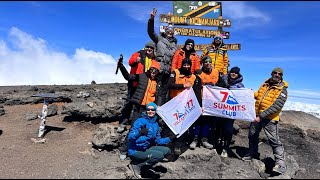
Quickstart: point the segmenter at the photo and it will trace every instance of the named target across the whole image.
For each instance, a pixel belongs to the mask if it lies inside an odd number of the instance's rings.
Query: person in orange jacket
[[[154,55],[155,48],[155,44],[151,41],[146,43],[145,48],[132,54],[128,62],[131,68],[130,70],[130,74],[141,74],[144,72],[148,71],[151,65],[152,60],[155,60],[155,53]],[[128,93],[127,97],[128,101],[126,101],[122,110],[121,111],[121,115],[119,118],[119,127],[116,132],[122,133],[125,129],[126,125],[128,125],[133,106],[132,102],[130,100],[137,88],[138,84],[138,80],[133,79],[135,80],[128,80],[127,87],[128,85]]]
[[[196,70],[196,75],[199,79],[195,82],[194,90],[201,108],[202,106],[203,85],[219,85],[223,82],[222,78],[220,78],[218,70],[212,68],[212,59],[208,56],[204,56],[201,61],[202,61],[202,66],[201,70]],[[205,116],[201,115],[198,120],[194,123],[193,128],[193,140],[189,147],[192,151],[193,150],[197,147],[199,138],[201,138],[201,145],[206,148],[208,149],[212,149],[215,147],[209,142],[208,138],[210,133],[215,128],[215,124],[214,122],[216,118],[211,116]]]
[[[191,73],[193,73],[196,71],[194,70],[200,69],[200,62],[199,57],[197,53],[194,48],[195,45],[194,40],[190,39],[187,39],[183,48],[178,49],[175,53],[173,57],[171,67],[171,71],[175,71],[173,70],[178,69],[181,67],[183,59],[188,58],[192,61]]]
[[[192,88],[194,84],[197,77],[193,74],[191,73],[192,61],[188,58],[184,58],[186,59],[183,59],[181,67],[178,69],[176,69],[171,73],[169,81],[169,85],[168,85],[170,93],[170,97],[171,99],[180,94],[183,90],[187,89]],[[185,134],[180,137],[174,141],[175,146],[174,149],[174,154],[179,155],[182,153],[181,148],[185,142],[188,136],[186,132]]]
[[[212,66],[213,68],[218,70],[220,75],[222,77],[226,84],[227,84],[227,74],[229,65],[229,61],[228,56],[227,49],[224,48],[223,37],[220,35],[216,35],[213,40],[212,44],[205,49],[200,57],[201,60],[205,55],[211,56],[210,57],[212,60]]]
[[[149,69],[141,74],[129,74],[125,67],[124,66],[120,60],[118,63],[118,67],[119,67],[122,74],[126,80],[138,80],[138,85],[136,90],[132,96],[130,100],[135,106],[137,110],[137,114],[141,114],[141,112],[145,111],[146,107],[146,104],[150,102],[156,102],[157,98],[157,94],[156,92],[158,91],[157,80],[160,68],[160,64],[156,61],[154,60],[153,59]],[[120,159],[125,159],[126,157],[128,147],[127,146],[128,140],[127,137],[119,148],[120,154]],[[137,117],[133,117],[134,120]],[[131,124],[135,123],[133,121]]]

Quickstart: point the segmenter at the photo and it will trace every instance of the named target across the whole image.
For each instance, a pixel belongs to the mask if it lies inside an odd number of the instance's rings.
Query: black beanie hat
[[[188,58],[184,58],[182,62],[182,66],[185,64],[189,64],[191,67],[192,63],[191,59]]]
[[[233,67],[232,69],[231,67],[230,73],[233,73],[240,74],[240,68],[238,67]]]
[[[190,39],[188,39],[185,41],[185,45],[188,45],[186,44],[192,43],[194,46],[194,40]]]

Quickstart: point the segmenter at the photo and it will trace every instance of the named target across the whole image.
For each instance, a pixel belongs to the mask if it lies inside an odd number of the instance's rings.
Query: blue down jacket
[[[229,88],[244,88],[244,87],[243,83],[242,85],[243,77],[240,73],[239,76],[237,79],[234,79],[230,78],[230,74],[228,77],[228,82]]]
[[[144,151],[150,147],[154,145],[164,145],[172,141],[170,139],[169,137],[163,138],[161,138],[160,133],[160,129],[158,124],[156,120],[157,120],[157,116],[153,117],[154,118],[148,117],[144,112],[141,117],[136,120],[133,125],[128,134],[128,138],[129,142],[128,147],[128,155],[132,155],[138,151]],[[147,136],[143,135],[142,136],[139,134],[139,130],[141,130],[145,125],[148,130],[148,132]]]

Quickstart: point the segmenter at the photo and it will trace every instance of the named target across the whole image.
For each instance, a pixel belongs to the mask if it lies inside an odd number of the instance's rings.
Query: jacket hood
[[[195,46],[194,40],[190,39],[187,39],[185,42],[184,47],[182,49],[185,51],[187,51],[186,46],[187,44],[192,43],[193,45],[193,47],[188,51],[193,52],[195,52],[194,46]]]
[[[228,76],[229,76],[228,79],[229,85],[233,85],[239,83],[243,81],[243,77],[240,73],[237,79],[233,79],[230,77],[230,73]]]

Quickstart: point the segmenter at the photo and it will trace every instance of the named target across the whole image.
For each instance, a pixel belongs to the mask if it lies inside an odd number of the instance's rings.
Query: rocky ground
[[[109,136],[116,136],[115,141],[106,143],[113,144],[113,148],[101,148],[93,147],[92,140],[98,128],[107,124],[111,127],[115,124],[126,97],[126,84],[92,84],[92,85],[44,86],[22,86],[0,87],[0,133],[0,142],[1,146],[0,157],[0,178],[90,178],[94,179],[99,178],[107,179],[114,178],[132,178],[132,173],[127,169],[128,159],[120,162],[116,141],[122,137],[110,129]],[[192,151],[188,149],[179,157],[171,162],[162,162],[156,167],[157,175],[146,174],[145,177],[156,178],[203,178],[207,179],[218,178],[233,178],[237,179],[252,178],[260,179],[267,178],[278,178],[291,179],[305,178],[320,179],[320,119],[302,112],[286,111],[281,114],[280,131],[280,138],[285,148],[288,167],[286,174],[279,176],[270,172],[273,164],[271,149],[262,131],[260,138],[261,142],[259,146],[260,160],[255,160],[251,162],[244,162],[236,157],[223,158],[211,150],[199,148]],[[53,93],[61,97],[52,99],[49,106],[50,114],[47,118],[47,127],[44,143],[36,143],[30,139],[36,138],[40,120],[36,116],[41,114],[43,98],[30,96],[41,93]],[[242,158],[248,146],[247,137],[249,122],[236,121],[240,128],[239,133],[233,136],[235,141],[231,149]]]

